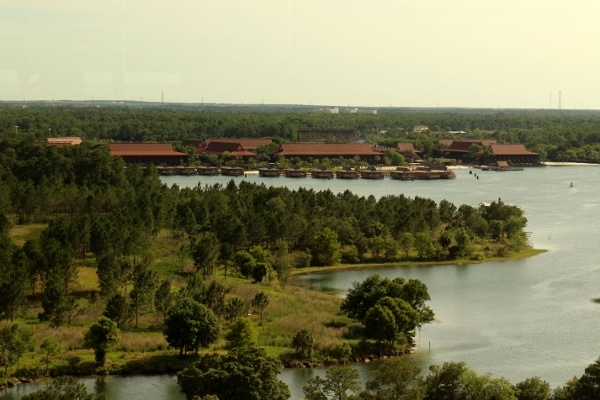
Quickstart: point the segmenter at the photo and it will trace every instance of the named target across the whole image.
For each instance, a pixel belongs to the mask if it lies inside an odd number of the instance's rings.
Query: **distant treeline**
[[[184,139],[216,137],[248,138],[269,137],[279,141],[297,141],[297,130],[301,128],[347,128],[356,130],[358,138],[373,144],[394,147],[397,142],[411,142],[428,157],[439,138],[438,132],[465,131],[456,138],[492,138],[501,143],[522,143],[531,151],[540,153],[542,160],[600,162],[600,113],[589,111],[529,110],[383,109],[377,115],[341,112],[337,114],[317,113],[314,108],[287,107],[185,106],[170,105],[149,107],[80,105],[73,103],[68,106],[34,105],[28,107],[0,106],[0,136],[5,138],[19,136],[32,140],[39,140],[54,136],[79,136],[88,141],[168,141],[176,144]],[[430,132],[416,134],[412,133],[415,125],[427,125]]]

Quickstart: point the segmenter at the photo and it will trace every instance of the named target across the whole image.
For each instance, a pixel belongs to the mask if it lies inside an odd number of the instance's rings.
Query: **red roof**
[[[492,154],[497,155],[537,155],[537,153],[531,152],[526,150],[525,146],[522,144],[491,144],[489,147]]]
[[[377,155],[381,155],[381,153],[373,150],[371,145],[366,143],[285,143],[280,146],[279,151],[275,153],[276,155],[291,156],[332,156]]]
[[[396,149],[402,152],[416,152],[413,143],[409,142],[399,142],[401,143],[397,143],[397,145]]]
[[[228,152],[231,156],[235,156],[250,157],[256,155],[253,153],[245,150],[243,146],[239,142],[215,141],[211,141],[203,148],[197,148],[197,152],[207,154],[221,155],[225,152]]]
[[[449,151],[460,152],[460,151],[465,152],[469,152],[470,148],[473,144],[477,144],[481,146],[488,146],[496,143],[496,140],[491,139],[481,140],[471,139],[473,140],[453,140],[449,147],[445,150]]]
[[[188,154],[174,151],[170,143],[110,143],[109,148],[110,154],[114,156],[186,156]]]
[[[259,146],[267,145],[272,143],[272,140],[267,138],[251,139],[245,139],[223,138],[209,138],[205,140],[205,144],[208,145],[212,142],[218,142],[239,143],[246,151],[254,151]]]

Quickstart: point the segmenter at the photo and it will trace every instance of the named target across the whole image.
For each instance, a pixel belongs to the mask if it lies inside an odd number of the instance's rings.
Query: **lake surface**
[[[438,202],[444,198],[456,205],[469,204],[474,206],[501,198],[504,202],[522,207],[528,220],[527,230],[531,232],[530,240],[534,247],[548,249],[546,253],[524,260],[465,265],[397,267],[309,275],[297,278],[318,288],[335,289],[342,297],[353,281],[361,281],[374,272],[388,278],[399,277],[420,279],[427,285],[432,299],[429,304],[436,314],[436,321],[424,326],[416,338],[418,347],[410,359],[425,370],[432,364],[440,365],[446,361],[463,361],[478,373],[491,373],[494,377],[503,376],[516,383],[528,377],[538,376],[558,387],[574,376],[581,376],[586,366],[600,357],[600,305],[593,302],[600,294],[600,168],[596,166],[569,166],[532,168],[516,172],[501,172],[460,169],[455,180],[425,181],[366,180],[266,178],[251,175],[232,179],[296,188],[301,186],[320,190],[329,189],[335,193],[350,190],[358,195],[379,197],[399,194],[431,198]],[[109,400],[168,399],[183,399],[174,376],[107,377],[99,383],[93,378],[82,380],[90,389],[106,393]],[[294,399],[302,399],[302,386],[307,379],[323,370],[284,370],[280,376],[290,387]],[[166,184],[184,186],[227,184],[232,177],[197,177],[174,176],[161,178]],[[33,390],[34,385],[25,385],[0,395],[0,399],[17,399],[26,392]],[[372,365],[357,365],[364,379],[368,378]]]

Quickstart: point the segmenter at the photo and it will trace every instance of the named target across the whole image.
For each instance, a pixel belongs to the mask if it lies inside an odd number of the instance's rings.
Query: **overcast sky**
[[[0,0],[0,100],[135,100],[175,102],[297,104],[367,107],[458,107],[559,109],[582,109],[600,109],[600,2],[591,0],[451,0],[76,0]]]

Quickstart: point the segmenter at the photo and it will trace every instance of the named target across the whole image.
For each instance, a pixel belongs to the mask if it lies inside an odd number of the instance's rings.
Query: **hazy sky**
[[[0,100],[137,100],[175,102],[297,104],[378,107],[425,107],[558,108],[560,102],[563,109],[600,109],[600,28],[600,2],[592,0],[450,0],[95,0],[0,0]]]

